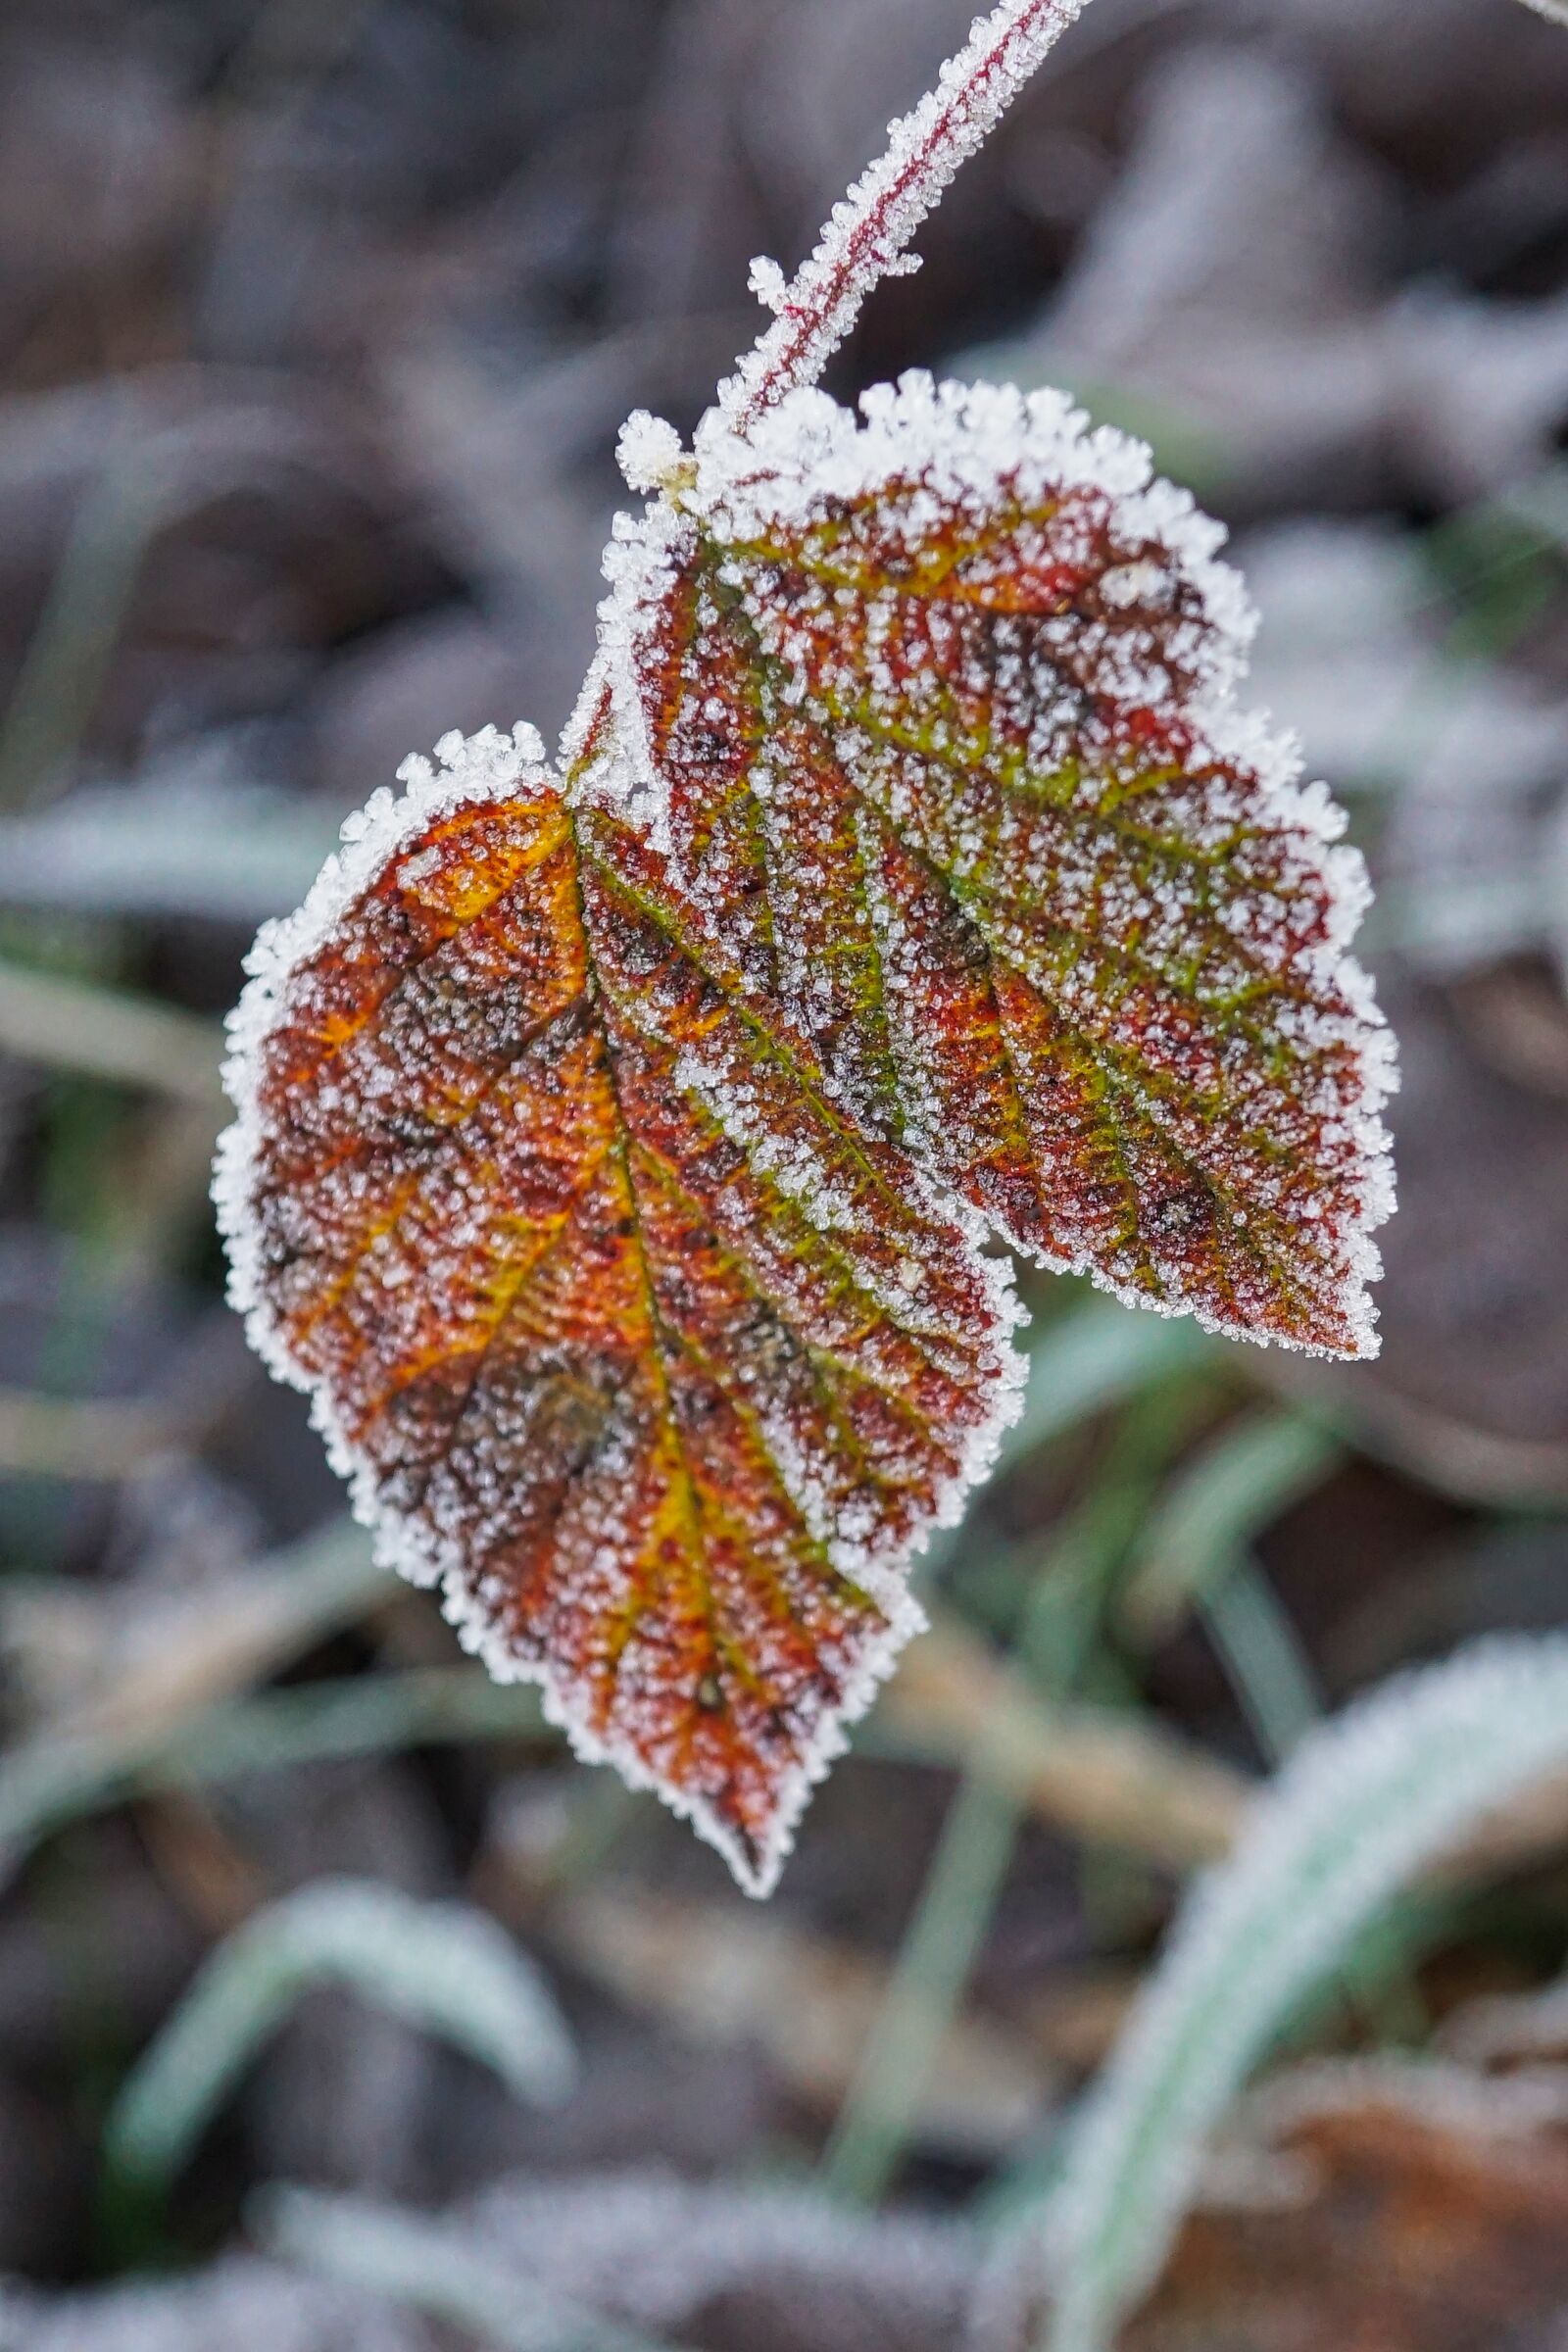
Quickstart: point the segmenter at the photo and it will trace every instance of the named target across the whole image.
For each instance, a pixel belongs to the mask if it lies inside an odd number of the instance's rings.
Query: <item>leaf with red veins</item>
[[[443,743],[439,773],[416,761],[406,797],[376,796],[296,917],[264,933],[235,1023],[228,1080],[240,1114],[221,1145],[219,1193],[236,1298],[271,1367],[305,1391],[385,1557],[420,1581],[441,1581],[450,1614],[498,1675],[538,1680],[581,1753],[608,1758],[696,1822],[754,1892],[770,1885],[808,1793],[920,1615],[906,1591],[906,1560],[934,1521],[953,1519],[1017,1399],[1007,1280],[907,1158],[844,1116],[809,1050],[740,984],[742,953],[712,950],[659,852],[588,794],[573,808],[521,731]]]
[[[1374,1351],[1371,1233],[1393,1203],[1380,1106],[1393,1081],[1392,1050],[1364,976],[1346,951],[1366,894],[1359,855],[1334,843],[1344,821],[1321,787],[1302,787],[1292,751],[1233,704],[1252,619],[1237,577],[1212,558],[1221,533],[1151,471],[1143,446],[1086,424],[1058,394],[943,386],[916,375],[865,397],[859,421],[817,392],[796,392],[740,435],[710,415],[684,475],[611,549],[603,651],[631,807],[661,845],[712,948],[724,951],[739,918],[760,949],[739,975],[759,1012],[807,1040],[836,1102],[867,1137],[908,1144],[1013,1245],[1137,1301],[1238,1335],[1347,1356]]]

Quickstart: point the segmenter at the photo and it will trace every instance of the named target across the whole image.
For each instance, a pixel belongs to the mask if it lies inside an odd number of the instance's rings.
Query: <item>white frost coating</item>
[[[398,769],[403,795],[381,788],[341,825],[341,848],[325,862],[301,906],[291,916],[265,922],[243,963],[250,979],[225,1024],[228,1050],[221,1077],[237,1116],[218,1141],[213,1190],[219,1228],[228,1250],[228,1300],[245,1317],[248,1341],[276,1377],[311,1394],[315,1384],[293,1364],[260,1284],[259,1243],[252,1199],[263,1139],[257,1099],[261,1048],[279,1020],[292,974],[323,948],[336,928],[405,843],[465,804],[509,798],[521,786],[555,784],[537,729],[520,722],[509,736],[489,726],[467,740],[455,730],[436,744],[436,762],[414,755]],[[339,1473],[352,1478],[356,1470],[339,1432],[321,1422],[321,1398],[316,1397],[317,1416]]]
[[[850,1231],[845,1203],[831,1186],[822,1182],[814,1160],[782,1150],[774,1133],[724,1073],[707,1070],[696,1053],[687,1052],[676,1071],[677,1082],[746,1151],[753,1165],[764,1167],[777,1188],[824,1237]],[[986,1311],[992,1328],[1004,1335],[1025,1326],[1029,1315],[1014,1292],[1010,1267],[1004,1258],[984,1253],[988,1230],[976,1211],[912,1166],[904,1172],[905,1197],[919,1215],[955,1224],[975,1251],[974,1268],[982,1279]],[[964,1496],[993,1464],[1002,1434],[1019,1416],[1028,1359],[1010,1349],[1002,1360],[1002,1397],[998,1417],[980,1426],[968,1441],[959,1475],[945,1492],[933,1524],[957,1524],[941,1514],[950,1508],[960,1513]],[[860,1275],[867,1297],[911,1334],[936,1338],[941,1327],[919,1311],[919,1291],[906,1280],[883,1285],[867,1267]],[[859,1582],[867,1564],[862,1556],[858,1562],[839,1561]]]
[[[756,256],[751,263],[748,277],[748,288],[763,307],[776,315],[783,310],[788,290],[784,271],[777,262],[766,256]]]
[[[862,1648],[838,1707],[821,1715],[795,1765],[779,1786],[765,1844],[755,1858],[708,1803],[664,1783],[624,1740],[603,1739],[551,1679],[549,1665],[517,1657],[492,1626],[479,1597],[452,1567],[444,1577],[443,1609],[465,1648],[481,1659],[494,1680],[539,1683],[545,1718],[564,1732],[574,1753],[585,1763],[612,1765],[629,1788],[650,1791],[721,1855],[744,1893],[764,1900],[775,1888],[812,1791],[849,1746],[849,1731],[867,1713],[908,1641],[928,1629],[927,1615],[905,1582],[907,1563],[927,1546],[933,1532],[957,1526],[973,1489],[995,1465],[1004,1433],[1021,1414],[1029,1360],[1003,1337],[1028,1320],[1004,1261],[982,1258],[990,1298],[999,1314],[1000,1370],[992,1414],[966,1436],[957,1469],[936,1488],[931,1517],[896,1559],[868,1554],[863,1546],[835,1544],[836,1563],[877,1603],[886,1621],[882,1632]],[[381,1512],[372,1501],[368,1522],[379,1535],[386,1520],[400,1544],[408,1541],[408,1522]],[[421,1582],[418,1569],[394,1550],[388,1562]]]
[[[907,1591],[873,1593],[887,1618],[883,1633],[863,1649],[839,1709],[823,1714],[792,1771],[782,1779],[765,1844],[756,1859],[711,1806],[660,1779],[624,1740],[601,1739],[552,1681],[546,1664],[521,1660],[473,1615],[471,1596],[448,1583],[442,1604],[465,1648],[481,1659],[494,1680],[539,1683],[545,1718],[564,1733],[573,1752],[586,1764],[612,1764],[628,1788],[651,1792],[721,1856],[744,1894],[763,1900],[773,1891],[813,1790],[849,1746],[848,1730],[867,1712],[909,1640],[928,1629],[925,1611]]]
[[[719,390],[719,408],[729,428],[742,431],[790,391],[815,381],[826,360],[851,329],[865,298],[880,277],[909,267],[903,251],[958,168],[978,147],[1054,42],[1078,16],[1084,0],[1004,0],[987,16],[975,19],[968,43],[943,66],[935,88],[907,115],[890,123],[888,147],[836,207],[813,253],[787,286],[768,270],[757,290],[776,320]]]
[[[741,434],[719,409],[707,412],[695,435],[696,481],[679,503],[721,538],[754,539],[777,525],[797,528],[829,511],[834,501],[863,499],[891,479],[918,478],[940,503],[993,509],[1003,492],[1026,508],[1054,491],[1100,491],[1111,503],[1116,530],[1133,554],[1152,541],[1168,553],[1174,573],[1196,596],[1205,638],[1208,688],[1220,694],[1240,677],[1257,619],[1239,572],[1214,559],[1226,533],[1197,509],[1189,492],[1153,475],[1149,446],[1109,425],[1095,426],[1066,394],[1050,387],[1025,394],[1014,386],[935,381],[927,371],[912,368],[893,384],[874,385],[860,396],[858,416],[816,389],[788,395]],[[1160,579],[1148,564],[1110,574],[1112,603],[1126,610]],[[911,534],[923,519],[918,506],[906,517]]]
[[[648,821],[657,847],[667,849],[667,834],[662,821],[666,795],[655,759],[637,673],[659,623],[663,600],[675,584],[678,565],[693,554],[697,532],[691,518],[661,497],[637,517],[618,513],[601,563],[610,593],[599,605],[599,654],[562,747],[568,772],[583,760],[596,715],[607,699],[613,715],[612,736],[597,765],[599,792]]]
[[[1021,2224],[1010,2253],[1050,2280],[1054,2303],[1049,2352],[1106,2352],[1118,2319],[1155,2278],[1198,2179],[1205,2139],[1297,2003],[1333,1969],[1387,1899],[1489,1811],[1568,1760],[1568,1637],[1490,1639],[1439,1666],[1397,1677],[1308,1737],[1252,1810],[1233,1854],[1198,1884],[1089,2103],[1068,2152],[1061,2183],[1042,2214]]]
[[[586,675],[575,705],[563,731],[558,756],[563,774],[569,778],[580,763],[586,760],[597,723],[610,712],[610,657],[602,644]]]
[[[1265,721],[1232,711],[1227,697],[1243,673],[1257,618],[1239,572],[1216,559],[1224,529],[1197,510],[1189,494],[1152,475],[1149,447],[1109,426],[1095,427],[1059,390],[936,382],[923,370],[909,370],[894,385],[874,386],[861,396],[858,416],[816,390],[792,393],[740,436],[717,409],[707,412],[695,435],[693,482],[636,516],[618,515],[603,563],[610,593],[600,609],[600,660],[578,711],[587,711],[608,683],[614,700],[618,743],[630,766],[623,780],[657,812],[664,791],[651,753],[638,678],[679,565],[693,553],[699,521],[720,540],[754,543],[780,526],[796,530],[831,511],[835,502],[860,500],[891,480],[918,479],[941,505],[993,511],[1003,495],[1027,507],[1054,492],[1102,493],[1129,552],[1155,543],[1169,559],[1162,573],[1147,559],[1124,567],[1108,601],[1127,611],[1153,576],[1190,594],[1195,615],[1188,629],[1166,633],[1172,655],[1190,661],[1200,673],[1198,702],[1186,711],[1219,751],[1246,752],[1270,768],[1298,825],[1319,831],[1344,822],[1320,784],[1301,791],[1294,746],[1270,735]],[[902,517],[912,538],[935,510],[913,501]],[[580,717],[565,750],[580,750],[585,728]]]
[[[262,1137],[257,1100],[260,1050],[281,1016],[288,983],[297,968],[322,950],[336,927],[405,844],[465,803],[507,799],[521,785],[554,784],[537,729],[519,722],[509,736],[490,726],[467,740],[455,730],[436,744],[436,761],[414,755],[397,770],[404,794],[382,788],[342,823],[340,849],[326,860],[301,906],[292,915],[264,923],[243,962],[250,979],[225,1024],[228,1050],[221,1079],[238,1115],[218,1143],[212,1198],[229,1256],[228,1300],[245,1316],[248,1341],[277,1377],[309,1392],[313,1384],[293,1366],[260,1285],[257,1231],[251,1201]],[[334,1465],[350,1474],[336,1453]]]
[[[306,1393],[333,1468],[347,1482],[353,1515],[371,1532],[376,1559],[417,1585],[440,1585],[443,1609],[464,1647],[480,1658],[496,1681],[539,1684],[545,1712],[584,1761],[612,1763],[630,1787],[650,1789],[720,1852],[748,1894],[771,1892],[812,1789],[847,1746],[847,1730],[866,1711],[906,1642],[927,1623],[905,1582],[907,1563],[936,1528],[956,1525],[968,1494],[996,1460],[1004,1432],[1019,1415],[1027,1364],[1009,1336],[1025,1318],[1005,1263],[974,1252],[997,1346],[992,1411],[966,1437],[956,1468],[935,1491],[931,1516],[913,1544],[873,1551],[841,1520],[831,1547],[836,1564],[875,1600],[887,1622],[855,1661],[840,1708],[819,1718],[779,1794],[766,1849],[756,1861],[709,1806],[665,1785],[619,1736],[606,1740],[589,1725],[583,1703],[554,1681],[551,1663],[519,1656],[497,1629],[481,1577],[475,1579],[458,1546],[382,1500],[373,1462],[353,1442],[323,1380],[298,1364],[262,1286],[259,1225],[253,1201],[264,1139],[258,1099],[262,1047],[284,1013],[290,981],[323,947],[377,875],[433,822],[463,807],[559,783],[533,727],[520,725],[509,736],[488,727],[468,740],[454,731],[436,746],[436,762],[413,757],[398,771],[407,788],[401,797],[383,789],[342,825],[343,848],[329,859],[295,915],[264,925],[245,962],[251,977],[227,1024],[230,1051],[222,1076],[237,1115],[219,1141],[213,1195],[229,1260],[228,1297],[245,1320],[247,1339],[276,1378]],[[978,1221],[915,1184],[917,1199],[977,1243]],[[590,673],[578,725],[585,744],[603,697],[596,673]],[[907,1292],[883,1301],[914,1335],[922,1320]],[[584,784],[593,792],[614,748],[611,734]],[[808,1465],[800,1465],[801,1498],[810,1501]]]

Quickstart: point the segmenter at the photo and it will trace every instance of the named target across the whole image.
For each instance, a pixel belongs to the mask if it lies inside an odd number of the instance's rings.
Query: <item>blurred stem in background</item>
[[[185,444],[172,432],[159,439],[143,436],[131,454],[111,449],[95,486],[82,498],[0,727],[0,812],[36,808],[66,788],[73,762],[92,721],[147,550],[187,494]]]
[[[883,2007],[823,2159],[824,2182],[838,2197],[870,2202],[883,2195],[898,2167],[931,2059],[959,2005],[1002,1891],[1026,1808],[1015,1788],[1003,1778],[992,1736],[982,1725],[961,1775]],[[1113,1431],[1082,1499],[1050,1540],[1023,1596],[1014,1651],[1046,1707],[1080,1689],[1118,1571],[1138,1534],[1160,1479],[1213,1397],[1204,1383],[1185,1378],[1156,1385],[1129,1405]]]
[[[1141,1532],[1137,1556],[1118,1606],[1119,1628],[1142,1649],[1153,1647],[1195,1612],[1204,1627],[1266,1762],[1277,1766],[1323,1711],[1312,1677],[1272,1586],[1252,1556],[1251,1544],[1270,1525],[1325,1480],[1344,1458],[1338,1439],[1314,1419],[1289,1408],[1265,1407],[1240,1417],[1186,1461]]]

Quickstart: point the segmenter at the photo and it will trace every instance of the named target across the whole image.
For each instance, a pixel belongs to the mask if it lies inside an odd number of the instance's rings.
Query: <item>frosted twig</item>
[[[734,431],[743,432],[790,390],[815,382],[828,357],[851,330],[864,298],[882,276],[894,270],[916,228],[936,204],[958,166],[974,152],[1053,44],[1079,15],[1085,0],[1002,0],[989,16],[975,20],[967,45],[944,65],[935,89],[889,127],[889,145],[836,207],[813,253],[788,284],[780,284],[775,267],[754,265],[753,284],[776,315],[773,323],[719,389],[719,408]]]

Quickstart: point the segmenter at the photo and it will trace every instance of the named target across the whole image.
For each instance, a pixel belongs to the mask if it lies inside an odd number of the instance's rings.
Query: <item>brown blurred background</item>
[[[831,378],[840,395],[906,366],[1065,384],[1227,519],[1263,614],[1255,685],[1346,803],[1381,886],[1367,946],[1404,1052],[1381,1362],[1352,1372],[1284,1366],[1040,1282],[1032,1414],[1004,1475],[926,1578],[940,1621],[815,1805],[775,1904],[759,1912],[655,1805],[571,1763],[525,1697],[484,1686],[427,1601],[371,1575],[299,1401],[269,1383],[225,1307],[206,1199],[222,1014],[256,922],[296,903],[349,809],[453,725],[563,722],[590,653],[618,423],[642,404],[688,429],[760,318],[745,282],[755,253],[794,265],[835,197],[967,27],[959,0],[5,0],[0,19],[0,1639],[8,1749],[0,1773],[0,2343],[13,2352],[431,2352],[445,2344],[685,2344],[717,2352],[959,2352],[978,2221],[1050,2147],[1070,2097],[1102,2058],[1188,1871],[1225,1846],[1249,1784],[1348,1692],[1491,1627],[1557,1627],[1568,1610],[1568,31],[1500,0],[1096,0],[920,239],[925,269],[881,290]],[[1149,2352],[1457,2352],[1568,2345],[1568,2136],[1520,2162],[1345,2092],[1321,2120],[1322,2193],[1262,2221],[1214,2192],[1135,2340]],[[576,2092],[546,2113],[353,1990],[309,1991],[234,2086],[167,2198],[129,2197],[102,2149],[115,2095],[211,1949],[282,1893],[345,1875],[492,1915],[543,1967],[581,2053]],[[1373,1993],[1345,1995],[1312,2028],[1319,2052],[1439,2043],[1481,1995],[1545,1984],[1568,1952],[1568,1815],[1548,1817],[1410,1916]],[[441,2213],[373,2254],[306,2257],[255,2192],[282,2180]],[[1003,1703],[1032,1762],[982,1864],[950,1834],[966,1756]],[[1071,1691],[1003,1654],[1043,1573],[1091,1592]],[[530,2282],[485,2326],[451,2300],[489,2265]]]

